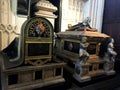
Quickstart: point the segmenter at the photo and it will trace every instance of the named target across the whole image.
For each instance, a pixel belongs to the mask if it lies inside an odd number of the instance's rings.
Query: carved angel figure
[[[86,50],[87,46],[88,48],[89,43],[87,41],[87,37],[82,37],[81,44],[80,43],[79,56],[81,61],[82,59],[82,62],[86,63],[87,59],[88,61],[89,55],[89,54]]]
[[[108,55],[110,60],[114,62],[115,61],[115,57],[117,54],[114,50],[114,44],[113,46],[114,40],[113,38],[110,38],[110,42],[108,43],[107,52]]]

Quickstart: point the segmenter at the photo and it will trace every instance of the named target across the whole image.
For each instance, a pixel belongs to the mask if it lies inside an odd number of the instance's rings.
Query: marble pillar
[[[16,32],[17,28],[17,25],[15,25],[15,14],[16,10],[15,7],[17,3],[17,2],[13,2],[16,0],[0,0],[0,50],[1,50],[8,46],[11,42],[16,36],[17,35],[19,34]],[[14,5],[12,4],[14,3]]]

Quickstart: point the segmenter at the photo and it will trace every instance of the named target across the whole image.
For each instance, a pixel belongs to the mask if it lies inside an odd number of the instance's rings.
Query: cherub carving
[[[99,56],[103,58],[107,58],[105,60],[110,62],[110,61],[114,62],[115,61],[115,57],[117,54],[114,50],[114,44],[113,46],[114,42],[114,39],[109,37],[110,38],[107,38],[101,43],[100,48]]]
[[[86,63],[89,57],[89,54],[86,50],[89,44],[87,41],[87,37],[82,37],[81,43],[80,43],[79,56],[80,60],[82,60],[82,62]]]
[[[115,57],[117,54],[114,50],[114,44],[113,46],[114,42],[114,39],[112,38],[110,38],[110,42],[108,43],[107,52],[108,56],[110,60],[111,61],[115,62]]]

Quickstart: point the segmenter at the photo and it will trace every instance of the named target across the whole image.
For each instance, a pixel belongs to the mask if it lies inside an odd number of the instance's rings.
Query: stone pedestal
[[[106,76],[107,75],[111,75],[115,74],[114,67],[114,62],[110,61],[106,61],[104,64],[104,68]]]
[[[0,53],[0,74],[1,78],[0,76],[1,81],[0,86],[1,84],[0,90],[29,90],[43,87],[52,85],[62,83],[65,81],[63,77],[62,78],[63,74],[63,67],[64,63],[56,63],[58,62],[53,63],[49,63],[45,65],[39,66],[35,67],[37,66],[22,66],[14,68],[9,69],[5,69],[3,62],[3,60],[5,60],[3,56],[2,57]]]
[[[73,76],[77,81],[82,82],[88,81],[92,79],[91,78],[88,74],[89,72],[89,68],[90,64],[88,63],[83,64],[80,62],[76,62],[75,65],[75,71],[73,75]]]
[[[40,0],[35,6],[35,7],[37,11],[36,13],[35,11],[35,15],[38,16],[44,17],[47,18],[52,24],[54,28],[54,19],[58,17],[53,13],[57,11],[57,7],[55,6],[47,0]]]

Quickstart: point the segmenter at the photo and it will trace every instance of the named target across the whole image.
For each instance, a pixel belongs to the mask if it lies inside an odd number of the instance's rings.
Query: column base
[[[109,70],[111,71],[105,71],[105,75],[114,75],[116,72],[113,70]]]
[[[80,77],[82,76],[75,74],[74,73],[73,78],[80,82],[84,82],[92,80],[91,79],[91,77],[89,76],[84,76]]]

